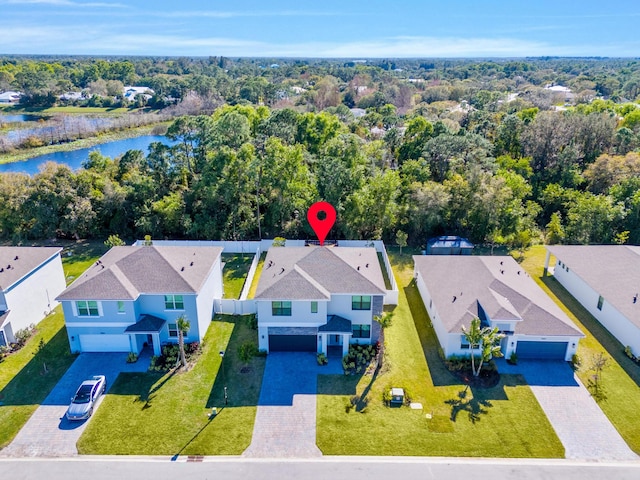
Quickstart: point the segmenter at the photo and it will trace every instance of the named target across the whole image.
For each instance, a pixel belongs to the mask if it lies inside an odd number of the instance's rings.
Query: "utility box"
[[[391,395],[390,406],[395,406],[399,407],[403,405],[405,396],[404,391],[402,388],[392,388],[391,391]]]

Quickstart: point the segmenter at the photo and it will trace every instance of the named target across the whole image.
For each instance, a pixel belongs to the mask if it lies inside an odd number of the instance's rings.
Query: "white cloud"
[[[87,54],[170,55],[203,56],[211,55],[240,56],[351,58],[446,57],[490,57],[557,56],[637,56],[640,51],[640,42],[597,44],[569,46],[510,38],[479,38],[403,36],[346,42],[273,43],[224,37],[194,37],[176,34],[157,34],[118,32],[108,25],[95,25],[90,28],[70,26],[33,27],[23,26],[0,28],[0,44],[4,53],[27,54]]]

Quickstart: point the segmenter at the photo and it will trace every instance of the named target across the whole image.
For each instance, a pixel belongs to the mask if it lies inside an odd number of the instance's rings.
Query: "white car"
[[[106,390],[107,383],[104,375],[93,376],[90,380],[85,380],[79,387],[71,401],[66,413],[66,418],[71,421],[84,420],[89,418],[92,414],[96,403],[100,397]]]

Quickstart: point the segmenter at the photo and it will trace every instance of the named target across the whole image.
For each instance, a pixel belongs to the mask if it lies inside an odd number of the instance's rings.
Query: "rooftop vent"
[[[20,258],[19,257],[17,254],[14,259],[14,261],[16,261]]]
[[[365,268],[369,268],[369,264],[368,262],[365,266]]]
[[[636,294],[635,296],[634,294],[633,301],[634,304],[637,303],[638,298],[638,294]]]
[[[452,301],[453,304],[457,299],[457,296],[454,295]]]
[[[193,260],[191,263],[190,261],[190,266],[193,266],[194,264]]]
[[[180,268],[182,269],[179,271],[183,272],[185,268],[184,266]]]
[[[0,268],[0,273],[4,272],[4,268]]]
[[[357,270],[359,271],[360,270],[360,266],[357,266]]]
[[[504,270],[501,269],[500,272],[502,274],[504,274]]]
[[[7,270],[11,269],[11,265],[10,264],[7,266]]]
[[[285,269],[286,268],[282,267],[279,274],[280,274],[284,273]]]

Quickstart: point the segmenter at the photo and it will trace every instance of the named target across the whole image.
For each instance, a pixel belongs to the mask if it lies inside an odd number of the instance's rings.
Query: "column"
[[[350,335],[346,334],[342,334],[342,355],[343,357],[347,355],[348,354],[349,346],[349,341]]]

